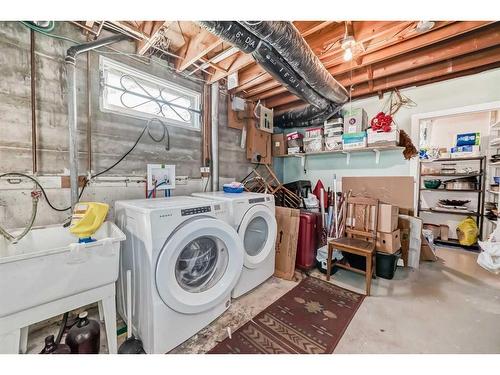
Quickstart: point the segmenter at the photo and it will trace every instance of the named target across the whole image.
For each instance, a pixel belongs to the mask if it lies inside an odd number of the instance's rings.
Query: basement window
[[[101,82],[101,110],[144,119],[159,118],[168,124],[196,130],[200,130],[201,96],[199,92],[186,88],[180,85],[157,77],[102,56],[100,60]]]

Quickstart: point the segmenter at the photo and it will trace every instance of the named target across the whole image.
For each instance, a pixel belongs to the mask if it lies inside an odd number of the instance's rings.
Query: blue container
[[[242,186],[241,186],[237,188],[229,186],[223,186],[223,191],[227,193],[242,193],[244,191],[244,187]]]

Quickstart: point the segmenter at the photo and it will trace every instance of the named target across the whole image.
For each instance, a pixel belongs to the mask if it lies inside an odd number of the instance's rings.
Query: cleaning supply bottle
[[[73,234],[79,237],[79,243],[86,243],[95,241],[91,236],[97,231],[104,221],[109,209],[109,205],[97,202],[80,202],[75,205],[69,230]]]
[[[71,350],[69,346],[65,344],[56,344],[54,339],[54,335],[50,335],[45,338],[45,346],[40,353],[41,354],[71,354]]]
[[[66,343],[70,348],[72,354],[98,354],[100,349],[100,326],[98,322],[88,318],[88,313],[85,311],[78,315],[79,320],[69,331],[66,337]]]

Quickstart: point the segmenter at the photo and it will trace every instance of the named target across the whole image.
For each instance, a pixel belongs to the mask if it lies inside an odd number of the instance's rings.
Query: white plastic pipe
[[[127,338],[131,338],[132,336],[132,287],[131,276],[132,278],[131,270],[127,270],[126,274],[127,292],[126,290],[127,296]]]

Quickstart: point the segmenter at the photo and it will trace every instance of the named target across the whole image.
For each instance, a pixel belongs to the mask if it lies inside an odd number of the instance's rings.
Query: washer
[[[275,264],[275,243],[277,232],[277,226],[275,216],[274,195],[246,192],[241,193],[207,192],[205,193],[194,193],[193,196],[230,203],[229,222],[237,231],[244,244],[245,252],[243,271],[232,293],[232,297],[236,298],[248,292],[262,283],[274,274]]]
[[[128,238],[122,242],[119,277],[117,285],[118,312],[126,321],[126,270],[132,270],[132,332],[143,341],[144,348],[147,353],[161,354],[171,350],[206,326],[224,312],[230,305],[231,293],[242,271],[244,256],[243,244],[235,229],[227,223],[229,210],[224,202],[188,197],[165,198],[119,201],[115,202],[115,221]]]

